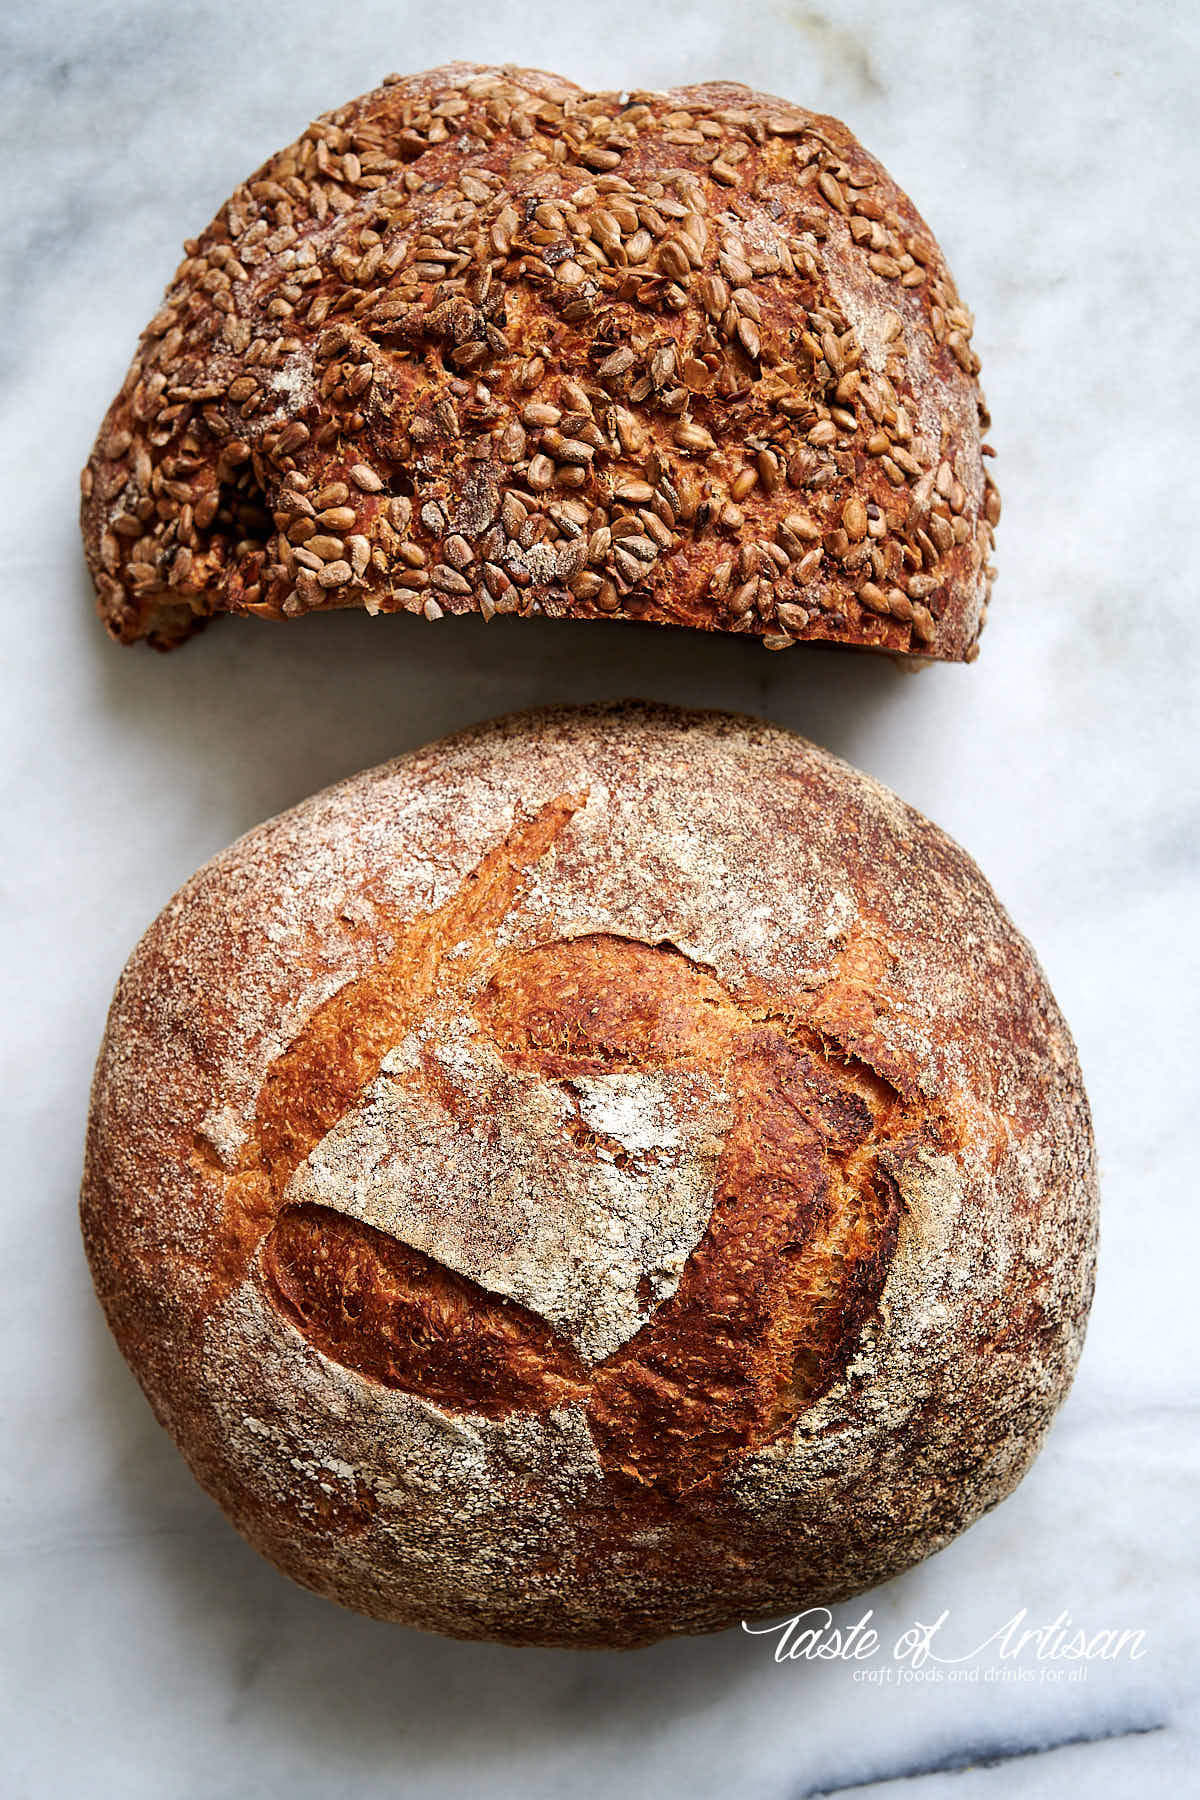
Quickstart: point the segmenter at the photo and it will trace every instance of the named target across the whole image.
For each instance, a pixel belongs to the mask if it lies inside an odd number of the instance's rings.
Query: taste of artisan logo
[[[837,1625],[829,1608],[815,1607],[787,1619],[758,1627],[742,1621],[743,1632],[775,1638],[774,1661],[837,1662],[852,1665],[855,1681],[880,1684],[999,1681],[1086,1681],[1090,1663],[1138,1660],[1147,1655],[1146,1632],[1139,1628],[1088,1628],[1075,1622],[1065,1608],[1049,1623],[1029,1623],[1029,1610],[1024,1607],[982,1640],[964,1639],[953,1631],[949,1608],[930,1624],[915,1621],[888,1644],[871,1623],[875,1615],[870,1609],[852,1626]]]

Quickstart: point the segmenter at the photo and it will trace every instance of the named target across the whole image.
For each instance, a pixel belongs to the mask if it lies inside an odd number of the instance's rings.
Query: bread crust
[[[97,1290],[118,1343],[190,1467],[253,1545],[296,1580],[358,1611],[443,1632],[520,1643],[631,1646],[852,1595],[939,1549],[1022,1478],[1072,1378],[1092,1292],[1097,1194],[1089,1113],[1073,1046],[1034,956],[965,852],[887,790],[805,741],[750,718],[631,705],[531,712],[475,728],[341,783],[250,832],[191,878],[139,943],[118,985],[95,1075],[82,1196],[83,1234]]]
[[[589,93],[552,74],[458,63],[386,84],[318,121],[247,180],[187,251],[101,429],[83,477],[82,533],[104,623],[117,640],[171,648],[214,613],[288,617],[345,605],[439,617],[472,611],[631,619],[753,634],[773,649],[819,640],[955,661],[973,658],[987,603],[998,498],[983,469],[985,412],[966,312],[933,235],[905,195],[840,122],[730,82],[634,94]]]

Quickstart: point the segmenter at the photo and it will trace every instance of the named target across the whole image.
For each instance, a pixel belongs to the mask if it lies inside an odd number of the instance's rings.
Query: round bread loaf
[[[751,719],[630,705],[524,714],[477,728],[343,782],[251,832],[193,876],[139,943],[117,988],[95,1079],[81,1207],[93,1278],[119,1345],[196,1475],[254,1546],[301,1583],[362,1612],[452,1634],[527,1643],[627,1646],[852,1595],[924,1558],[1007,1494],[1029,1466],[1075,1369],[1092,1288],[1097,1196],[1088,1108],[1070,1038],[1032,953],[967,855],[887,790],[801,739]]]
[[[811,639],[951,660],[972,659],[985,610],[998,497],[983,472],[985,416],[967,314],[929,228],[889,176],[838,121],[728,82],[658,92],[589,93],[552,74],[459,63],[387,83],[319,121],[240,186],[182,262],[101,430],[83,479],[83,533],[105,623],[117,639],[171,647],[214,613],[293,617],[316,609],[615,617],[754,634],[773,650]]]

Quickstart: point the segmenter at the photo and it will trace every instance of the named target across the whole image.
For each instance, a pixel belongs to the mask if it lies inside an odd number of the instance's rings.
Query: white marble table
[[[827,16],[793,4],[574,7],[362,0],[355,6],[46,0],[3,28],[5,309],[0,363],[5,509],[3,927],[6,996],[3,1412],[0,1794],[145,1799],[602,1795],[619,1789],[774,1800],[881,1785],[908,1795],[1186,1793],[1196,1732],[1198,1379],[1192,1345],[1200,1235],[1192,1158],[1197,1061],[1195,431],[1194,75],[1200,14],[1185,7],[840,4]],[[293,1588],[249,1552],[192,1482],[106,1336],[80,1251],[74,1210],[88,1079],[112,983],[138,932],[191,869],[242,829],[334,778],[460,724],[528,702],[632,694],[753,709],[807,733],[888,781],[971,848],[1038,949],[1077,1036],[1096,1114],[1106,1201],[1101,1278],[1082,1372],[1043,1457],[1017,1495],[939,1557],[869,1599],[887,1636],[948,1609],[956,1647],[979,1643],[1017,1612],[1147,1632],[1142,1659],[1089,1665],[1086,1681],[1014,1680],[990,1652],[976,1683],[866,1684],[839,1663],[773,1663],[768,1642],[733,1633],[620,1657],[463,1646],[356,1619]],[[168,659],[113,648],[92,619],[75,526],[77,468],[186,233],[203,225],[240,175],[319,112],[395,68],[422,68],[458,55],[537,62],[612,87],[732,75],[843,115],[917,198],[976,311],[1005,505],[997,596],[979,664],[904,677],[884,662],[590,624],[325,618],[287,629],[225,624]]]

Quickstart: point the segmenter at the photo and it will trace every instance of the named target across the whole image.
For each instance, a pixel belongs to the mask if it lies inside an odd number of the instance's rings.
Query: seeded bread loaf
[[[1073,1374],[1092,1290],[1096,1193],[1089,1113],[1070,1037],[1032,954],[965,853],[887,790],[800,739],[746,718],[630,706],[528,713],[464,733],[344,782],[248,834],[185,885],[136,948],[116,993],[95,1079],[81,1207],[87,1255],[116,1340],[197,1476],[254,1546],[302,1584],[365,1613],[460,1636],[567,1645],[631,1645],[849,1596],[926,1557],[1009,1492],[1029,1466]]]
[[[972,659],[984,616],[998,498],[983,470],[985,416],[967,314],[929,228],[882,168],[837,121],[731,83],[632,94],[588,93],[554,75],[463,63],[400,79],[322,118],[239,188],[182,262],[101,430],[83,478],[83,534],[105,624],[118,640],[170,648],[215,613],[294,617],[316,609],[613,617],[755,634],[773,650],[814,639],[950,660]]]

